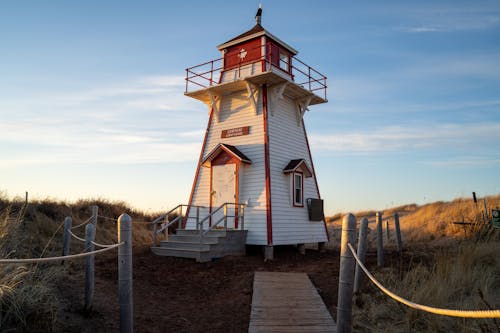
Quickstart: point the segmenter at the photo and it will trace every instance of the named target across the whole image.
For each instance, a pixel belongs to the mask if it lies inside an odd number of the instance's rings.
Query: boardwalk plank
[[[255,271],[253,290],[251,315],[249,328],[249,332],[253,333],[274,332],[288,332],[292,333],[309,332],[336,332],[336,326],[329,312],[306,273],[257,272]]]

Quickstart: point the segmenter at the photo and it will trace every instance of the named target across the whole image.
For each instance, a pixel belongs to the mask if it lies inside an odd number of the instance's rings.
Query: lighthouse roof
[[[284,47],[294,55],[298,54],[298,51],[293,48],[289,45],[278,38],[265,29],[263,28],[261,24],[257,23],[249,30],[233,38],[216,47],[220,50],[222,50],[231,46],[236,45],[241,43],[258,37],[265,36],[269,37],[276,42]]]

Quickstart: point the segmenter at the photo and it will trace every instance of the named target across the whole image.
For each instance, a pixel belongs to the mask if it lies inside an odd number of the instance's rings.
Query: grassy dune
[[[30,202],[26,208],[21,200],[10,200],[0,196],[0,258],[31,258],[57,256],[61,255],[63,223],[65,216],[73,216],[73,227],[85,221],[91,216],[91,205],[99,205],[99,214],[111,219],[98,218],[96,241],[105,244],[116,243],[117,239],[116,223],[113,219],[125,212],[132,216],[134,221],[151,221],[152,217],[128,207],[123,203],[103,200],[80,200],[74,203],[69,203],[47,200]],[[63,265],[57,264],[29,264],[25,265],[13,264],[0,266],[0,331],[58,331],[64,316],[60,311],[63,304],[56,285],[64,280],[81,279],[83,270],[84,260],[74,260]],[[149,245],[151,241],[151,230],[140,224],[134,224],[133,242],[136,247]],[[71,253],[79,253],[85,251],[82,243],[72,239],[71,246]],[[74,233],[84,238],[84,228],[74,229]]]
[[[477,310],[500,309],[500,257],[498,253],[500,246],[500,231],[485,223],[484,208],[482,200],[477,206],[472,199],[457,199],[450,202],[437,202],[421,206],[409,205],[393,208],[383,212],[383,217],[392,216],[395,211],[400,212],[402,236],[405,250],[400,261],[382,269],[371,268],[376,278],[396,294],[420,304],[452,309]],[[492,319],[464,319],[434,315],[410,309],[394,301],[374,287],[371,282],[365,281],[364,289],[356,297],[356,305],[353,310],[355,331],[368,332],[500,332],[500,321]],[[363,217],[369,218],[369,250],[374,251],[376,246],[375,211],[355,213],[359,221]],[[338,249],[341,221],[339,215],[329,219],[329,228],[333,236],[330,247]],[[385,250],[396,249],[393,220],[389,220],[392,239],[388,242],[384,231]],[[486,198],[489,212],[493,208],[500,207],[500,195]],[[466,222],[471,224],[460,225],[452,222]]]
[[[383,216],[390,216],[397,210],[401,216],[401,225],[405,250],[400,261],[381,269],[370,267],[377,279],[396,293],[413,301],[437,307],[464,309],[477,309],[500,308],[500,257],[498,253],[500,238],[498,229],[484,228],[482,210],[482,201],[478,207],[469,199],[457,199],[450,202],[438,202],[421,206],[412,204],[385,210]],[[124,203],[101,200],[82,200],[72,203],[59,202],[51,200],[33,201],[22,211],[23,200],[10,200],[0,195],[0,257],[5,258],[24,258],[57,256],[61,254],[62,223],[65,216],[73,216],[73,225],[81,224],[91,216],[90,205],[99,205],[99,215],[111,218],[98,220],[96,241],[102,243],[116,243],[116,218],[123,212],[130,214],[134,221],[151,221],[154,217],[129,208]],[[82,278],[84,260],[61,264],[2,265],[0,279],[0,331],[12,329],[16,331],[64,331],[64,298],[56,284]],[[364,332],[499,332],[499,323],[492,320],[466,320],[431,315],[411,310],[391,300],[366,281],[362,291],[357,297],[353,320],[355,331]],[[151,230],[141,224],[134,224],[134,247],[147,247],[151,242]],[[332,236],[330,249],[338,251],[341,215],[328,218],[328,227]],[[357,212],[356,217],[369,217],[369,250],[375,250],[375,236],[374,211]],[[489,207],[500,207],[500,195],[487,198]],[[83,252],[83,244],[72,240],[72,253]],[[385,248],[389,252],[396,249],[395,243],[392,239]],[[460,221],[472,222],[465,228],[451,223]],[[394,240],[393,223],[390,219],[391,237]],[[82,228],[75,231],[80,237],[85,233]]]

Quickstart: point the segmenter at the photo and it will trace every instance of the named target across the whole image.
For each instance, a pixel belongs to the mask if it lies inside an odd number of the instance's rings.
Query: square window
[[[279,67],[284,70],[288,72],[289,70],[289,58],[288,54],[284,53],[285,52],[280,52],[279,57],[280,57],[279,62]]]

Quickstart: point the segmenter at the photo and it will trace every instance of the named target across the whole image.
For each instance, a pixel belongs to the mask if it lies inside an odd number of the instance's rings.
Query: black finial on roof
[[[260,25],[261,24],[262,8],[261,4],[259,4],[259,8],[258,9],[255,17],[256,23],[256,24]]]

